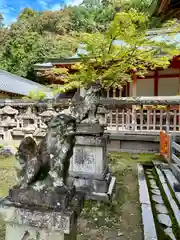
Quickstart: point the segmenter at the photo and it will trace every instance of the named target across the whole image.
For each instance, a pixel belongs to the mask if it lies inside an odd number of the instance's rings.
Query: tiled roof
[[[29,96],[29,93],[32,92],[40,91],[45,93],[46,94],[46,98],[52,98],[53,96],[52,90],[49,88],[45,86],[32,81],[18,76],[10,73],[6,71],[2,70],[0,70],[0,91],[2,91],[17,94],[25,96]]]

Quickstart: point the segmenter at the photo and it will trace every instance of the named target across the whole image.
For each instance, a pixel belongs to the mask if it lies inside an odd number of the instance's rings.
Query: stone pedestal
[[[3,214],[3,217],[6,224],[6,235],[5,239],[8,240],[18,239],[19,240],[64,240],[76,240],[77,234],[76,230],[77,228],[77,219],[83,207],[84,199],[84,194],[81,192],[76,192],[73,197],[69,202],[67,206],[62,205],[59,209],[57,207],[53,208],[50,208],[37,205],[26,205],[18,202],[14,202],[10,201],[11,197],[3,203],[3,207],[5,210]]]
[[[75,230],[71,230],[71,233],[69,234],[64,234],[63,232],[59,231],[53,231],[45,229],[41,229],[34,227],[29,227],[15,224],[11,224],[7,223],[6,226],[6,240],[10,240],[14,239],[21,240],[76,240],[77,233],[76,232],[76,228]]]
[[[76,138],[76,144],[74,150],[73,156],[70,163],[69,174],[73,182],[77,189],[83,189],[86,193],[86,199],[91,199],[107,201],[111,200],[114,190],[115,190],[116,180],[112,175],[109,168],[107,158],[107,146],[108,136],[103,135],[103,128],[98,124],[91,125],[85,124],[81,124],[78,129],[78,135]]]

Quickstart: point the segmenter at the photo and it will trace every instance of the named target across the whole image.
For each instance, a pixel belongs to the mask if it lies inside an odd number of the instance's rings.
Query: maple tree
[[[102,87],[121,86],[125,84],[126,82],[131,81],[131,75],[132,71],[138,75],[143,76],[150,69],[165,68],[169,65],[171,58],[179,53],[179,45],[173,42],[174,37],[179,30],[180,25],[174,21],[168,22],[163,25],[166,27],[173,27],[173,33],[167,33],[167,37],[166,41],[160,39],[158,40],[151,36],[148,36],[149,22],[148,16],[135,10],[131,9],[130,11],[117,13],[114,19],[105,33],[97,32],[90,34],[87,33],[82,36],[81,41],[82,45],[81,45],[85,52],[80,55],[81,61],[76,67],[78,71],[72,74],[66,69],[52,69],[62,76],[64,82],[64,86],[58,88],[58,91],[66,91],[73,88],[86,87],[97,81],[101,84]]]

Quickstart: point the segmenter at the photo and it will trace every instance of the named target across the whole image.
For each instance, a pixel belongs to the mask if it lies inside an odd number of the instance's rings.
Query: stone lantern
[[[21,130],[25,135],[29,135],[30,134],[31,136],[38,127],[38,124],[39,118],[32,112],[32,108],[30,107],[29,106],[27,110],[23,115],[22,113],[19,117],[18,115],[19,126]]]
[[[3,131],[3,140],[8,141],[8,142],[12,140],[12,134],[11,134],[13,127],[14,129],[17,125],[17,121],[16,123],[15,119],[18,113],[18,110],[15,109],[10,106],[6,106],[1,109],[0,110],[0,117],[1,119],[0,126]]]
[[[49,105],[46,111],[43,112],[39,114],[40,118],[41,118],[40,123],[40,128],[45,129],[47,128],[47,124],[51,119],[53,116],[57,115],[56,111],[55,111],[51,105]]]

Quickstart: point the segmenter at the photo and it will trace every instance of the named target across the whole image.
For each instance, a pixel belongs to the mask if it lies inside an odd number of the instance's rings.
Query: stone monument
[[[13,188],[9,190],[9,194],[3,203],[7,210],[5,215],[6,229],[6,240],[17,239],[38,239],[42,240],[47,239],[76,239],[77,218],[80,213],[83,206],[84,193],[77,191],[75,187],[68,182],[68,176],[70,160],[73,154],[73,148],[75,144],[76,126],[76,119],[72,116],[61,113],[51,119],[46,135],[37,146],[33,138],[29,136],[24,138],[20,144],[16,154],[17,164],[16,168],[17,174],[17,183]]]
[[[109,168],[108,164],[107,151],[107,142],[109,136],[104,134],[104,130],[107,124],[105,116],[107,112],[105,110],[100,104],[100,94],[101,88],[99,84],[95,84],[87,90],[84,98],[79,96],[75,96],[70,107],[70,111],[73,116],[75,116],[78,121],[77,123],[76,142],[73,155],[71,159],[70,168],[70,177],[77,189],[83,189],[86,193],[86,199],[92,199],[106,201],[110,201],[113,195],[115,189],[116,183],[116,179],[112,175]]]

